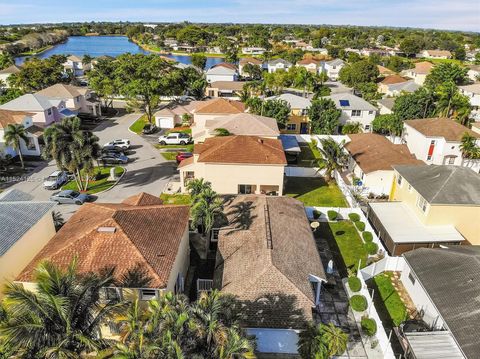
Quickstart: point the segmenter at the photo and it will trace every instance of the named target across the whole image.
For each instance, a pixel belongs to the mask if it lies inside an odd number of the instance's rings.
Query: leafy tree
[[[321,148],[319,148],[322,157],[319,161],[319,167],[325,171],[325,178],[328,183],[333,179],[332,173],[336,170],[341,170],[347,163],[347,153],[345,149],[345,141],[340,142],[342,143],[337,143],[332,137],[320,139]]]
[[[372,127],[374,132],[382,134],[382,135],[399,136],[403,133],[403,121],[393,114],[385,114],[383,115],[378,115],[372,122]]]
[[[342,128],[342,134],[346,135],[347,134],[357,134],[362,132],[361,122],[350,122],[348,123],[346,123]]]
[[[467,69],[458,65],[454,63],[441,63],[434,67],[426,78],[425,82],[425,86],[430,87],[434,89],[438,86],[444,83],[448,82],[452,82],[456,85],[464,84],[467,80]]]
[[[324,98],[318,98],[320,99],[313,100],[311,105],[308,109],[308,116],[310,120],[311,124],[312,133],[319,134],[334,134],[340,124],[339,120],[341,115],[341,110],[337,109],[334,102],[332,100]]]
[[[339,80],[343,83],[349,86],[357,88],[357,86],[364,83],[368,83],[375,82],[379,76],[379,72],[378,68],[375,64],[368,60],[362,60],[352,64],[348,64],[341,69],[339,73]]]
[[[455,59],[459,60],[464,61],[466,57],[466,51],[464,47],[462,46],[458,46],[454,51],[454,53],[453,54]]]
[[[118,94],[119,94],[119,90],[115,81],[115,73],[114,75],[116,65],[114,60],[106,58],[101,58],[103,59],[98,59],[92,71],[88,72],[87,76],[89,80],[89,85],[95,92],[99,97],[103,99],[105,107],[112,106],[113,108],[113,97]]]
[[[289,104],[286,101],[278,99],[268,100],[262,100],[256,97],[252,97],[246,101],[247,106],[252,113],[258,115],[275,118],[279,126],[283,128],[288,121],[291,111]]]
[[[348,335],[339,328],[335,327],[333,323],[326,325],[322,323],[315,325],[313,323],[309,323],[306,329],[299,333],[298,349],[300,356],[305,359],[328,359],[336,355],[340,355],[346,351]]]
[[[27,92],[40,90],[60,82],[64,82],[70,79],[64,75],[63,63],[66,61],[66,56],[54,55],[45,59],[33,58],[23,64],[19,73],[13,74],[9,77],[10,84]]]
[[[454,118],[463,124],[468,124],[471,107],[468,97],[465,96],[460,93],[456,85],[452,82],[445,82],[437,87],[437,92],[438,100],[436,104],[437,115],[444,117],[450,117]]]
[[[207,59],[205,55],[201,54],[199,54],[193,53],[191,57],[191,61],[193,65],[202,70],[205,69],[206,63],[207,63]]]
[[[211,184],[210,182],[206,181],[202,178],[196,178],[189,180],[186,187],[188,191],[194,202],[195,202],[199,195],[203,192],[208,189],[212,189]]]
[[[435,93],[429,89],[425,88],[421,88],[413,93],[404,94],[396,98],[395,103],[392,109],[393,113],[402,121],[413,119],[425,118],[433,116],[435,112],[435,102],[436,100]]]
[[[28,138],[24,126],[21,124],[8,124],[4,132],[4,140],[6,145],[11,147],[18,153],[21,163],[22,169],[25,169],[23,155],[21,151],[21,146],[22,140],[25,144],[28,140]]]
[[[223,128],[216,128],[215,131],[215,136],[219,137],[230,136],[231,134],[227,129]]]
[[[361,95],[366,101],[370,101],[377,100],[381,98],[381,94],[377,91],[378,89],[377,84],[373,82],[368,82],[366,83],[362,83],[357,85],[356,88],[361,94]]]
[[[480,52],[476,54],[475,55],[474,62],[476,65],[480,65]]]
[[[0,88],[0,105],[6,103],[23,95],[24,93],[23,91],[17,88],[1,88],[1,85]]]
[[[401,57],[397,56],[390,56],[386,58],[385,67],[395,72],[399,72],[410,67],[410,61]]]
[[[250,79],[257,80],[261,80],[262,78],[262,70],[260,66],[254,64],[248,63],[243,67],[242,71],[247,74]]]
[[[401,42],[399,46],[401,51],[403,52],[409,57],[415,56],[418,52],[419,53],[422,48],[422,42],[416,37],[407,37]]]
[[[91,274],[82,276],[77,273],[77,263],[74,259],[64,271],[49,262],[41,262],[34,272],[34,279],[37,285],[35,291],[26,290],[21,284],[8,283],[4,291],[5,296],[4,300],[7,320],[0,324],[0,336],[15,348],[17,355],[28,358],[71,358],[78,357],[85,352],[94,352],[106,348],[109,342],[99,337],[100,325],[113,316],[114,312],[122,307],[122,303],[100,301],[100,291],[104,288],[113,285],[113,269],[101,274]]]
[[[14,64],[15,62],[13,56],[10,54],[6,52],[0,52],[0,70],[2,70]]]
[[[182,86],[185,92],[185,94],[193,97],[198,100],[202,100],[205,96],[205,90],[207,86],[207,82],[204,74],[191,67],[187,67],[181,71],[182,82]]]
[[[462,136],[460,148],[462,152],[462,156],[467,159],[480,159],[480,147],[476,144],[477,138],[471,135],[467,132]]]

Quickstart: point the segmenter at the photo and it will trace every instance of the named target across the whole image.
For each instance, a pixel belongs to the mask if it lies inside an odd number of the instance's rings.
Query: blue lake
[[[48,50],[35,56],[39,58],[46,58],[56,54],[73,55],[82,56],[87,54],[94,57],[106,55],[115,57],[125,53],[130,53],[135,54],[139,53],[148,54],[149,52],[144,50],[136,44],[130,41],[124,36],[72,36],[64,43],[59,44]],[[186,55],[164,55],[186,65],[191,63],[191,57]],[[223,58],[207,57],[207,68],[215,64],[222,62]],[[16,64],[19,65],[23,63],[27,57],[16,57]]]

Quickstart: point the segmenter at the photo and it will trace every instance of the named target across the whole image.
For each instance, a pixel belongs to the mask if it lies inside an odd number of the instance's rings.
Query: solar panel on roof
[[[340,106],[345,107],[350,105],[349,102],[349,100],[340,100],[339,103],[340,101]]]

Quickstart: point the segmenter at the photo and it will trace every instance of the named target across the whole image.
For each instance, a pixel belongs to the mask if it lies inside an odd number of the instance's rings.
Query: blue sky
[[[85,21],[158,21],[175,22],[187,20],[194,22],[282,23],[313,24],[337,24],[414,27],[480,31],[480,0],[474,0],[272,0],[130,0],[86,0],[76,1],[54,0],[0,0],[0,24],[42,22]]]

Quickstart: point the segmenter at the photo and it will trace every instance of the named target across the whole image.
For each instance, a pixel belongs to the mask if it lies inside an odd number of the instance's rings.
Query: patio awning
[[[426,225],[422,223],[408,206],[402,202],[380,202],[376,203],[369,203],[370,210],[374,212],[374,216],[380,221],[383,228],[387,231],[393,242],[398,244],[403,243],[424,243],[447,242],[459,242],[465,240],[463,236],[457,231],[453,225]]]
[[[414,354],[416,359],[463,359],[465,358],[450,332],[428,332],[406,333],[405,336],[410,347],[410,352]]]
[[[280,136],[279,135],[280,139],[281,140],[284,151],[290,153],[301,153],[301,150],[297,140],[295,136],[281,135]]]

